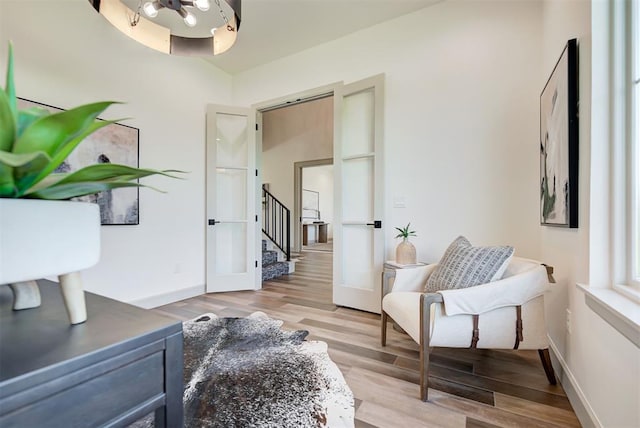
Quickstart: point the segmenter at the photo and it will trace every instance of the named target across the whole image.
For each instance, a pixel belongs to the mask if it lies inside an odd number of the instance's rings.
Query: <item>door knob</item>
[[[380,221],[375,221],[372,223],[367,223],[366,225],[370,226],[374,226],[374,228],[379,229],[382,227],[382,222]]]
[[[215,220],[216,219],[208,219],[208,225],[213,226],[217,223],[221,223],[220,222]]]

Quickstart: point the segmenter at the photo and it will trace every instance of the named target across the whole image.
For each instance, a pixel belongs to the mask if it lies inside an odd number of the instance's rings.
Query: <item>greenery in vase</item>
[[[403,237],[401,238],[406,239],[410,236],[417,236],[415,231],[411,230],[410,229],[410,223],[408,223],[406,227],[402,228],[396,227],[394,228],[400,233],[394,238],[398,238]]]
[[[98,102],[84,105],[58,113],[51,113],[41,108],[18,109],[14,80],[12,47],[9,43],[9,50],[5,89],[0,91],[0,198],[24,198],[62,200],[93,194],[103,191],[124,187],[147,187],[134,180],[156,174],[177,178],[170,174],[182,171],[143,169],[123,165],[106,163],[91,165],[73,172],[63,173],[55,172],[76,147],[88,136],[99,129],[122,120],[103,121],[96,118],[115,102],[111,101]]]

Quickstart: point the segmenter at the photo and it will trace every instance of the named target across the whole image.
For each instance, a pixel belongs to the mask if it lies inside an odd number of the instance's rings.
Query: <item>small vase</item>
[[[413,244],[409,242],[408,238],[404,238],[402,242],[397,246],[396,251],[396,262],[400,264],[416,264],[416,250]]]

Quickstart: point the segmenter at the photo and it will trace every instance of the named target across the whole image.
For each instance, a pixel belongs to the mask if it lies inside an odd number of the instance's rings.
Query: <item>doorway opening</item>
[[[322,228],[314,224],[326,224],[320,206],[320,190],[308,189],[307,198],[317,199],[306,210],[313,213],[307,227],[307,245],[311,235],[319,242],[321,235],[333,236],[333,252],[304,252],[308,254],[325,255],[332,259],[333,304],[380,314],[380,285],[378,278],[384,260],[383,207],[384,196],[383,151],[384,74],[346,84],[340,82],[317,89],[254,105],[258,125],[256,139],[256,158],[262,174],[256,170],[256,184],[268,183],[271,193],[288,207],[299,207],[299,214],[288,220],[286,229],[291,230],[293,257],[298,248],[302,251],[304,234],[302,216],[303,184],[300,170],[300,192],[293,192],[294,163],[326,159],[333,159],[334,203],[332,224]],[[271,126],[269,116],[284,116],[296,111],[301,112],[317,103],[326,103],[327,109],[321,114],[302,114],[297,119],[284,121],[283,126]],[[302,140],[306,144],[294,146]],[[297,221],[301,227],[293,227]]]
[[[333,252],[333,226],[334,192],[333,158],[294,163],[294,180],[295,204],[294,226],[298,231],[300,250],[305,251],[314,251]]]
[[[262,183],[268,184],[269,192],[291,211],[291,250],[293,255],[302,251],[304,232],[307,232],[306,243],[328,244],[333,235],[332,231],[333,205],[333,176],[332,172],[334,137],[334,100],[332,92],[328,94],[323,87],[322,95],[298,96],[291,102],[279,102],[271,107],[259,108],[262,133],[259,150],[260,158],[258,163],[261,174]],[[307,190],[305,200],[308,204],[303,213],[303,188]],[[303,185],[303,175],[307,182]],[[320,233],[324,242],[320,242]],[[315,168],[326,166],[330,168]]]

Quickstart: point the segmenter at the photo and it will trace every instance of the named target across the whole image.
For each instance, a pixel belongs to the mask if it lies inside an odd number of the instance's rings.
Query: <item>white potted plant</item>
[[[109,121],[96,120],[98,116],[115,102],[107,101],[83,105],[66,111],[52,114],[41,108],[18,110],[13,72],[13,51],[10,43],[5,87],[0,93],[0,284],[10,284],[14,292],[14,309],[26,309],[40,305],[40,294],[35,280],[48,276],[58,276],[71,324],[83,323],[87,318],[83,291],[79,271],[98,263],[100,248],[100,218],[98,205],[84,202],[70,201],[74,198],[122,187],[142,187],[136,180],[149,175],[159,174],[171,177],[172,170],[161,171],[108,163],[92,165],[70,173],[56,173],[56,169],[86,137],[97,130],[119,120]]]
[[[409,236],[417,236],[415,231],[410,230],[410,223],[408,223],[406,227],[402,228],[396,227],[395,229],[400,233],[394,238],[403,238],[402,242],[396,247],[396,262],[400,264],[416,264],[416,251],[415,247],[409,240]]]

